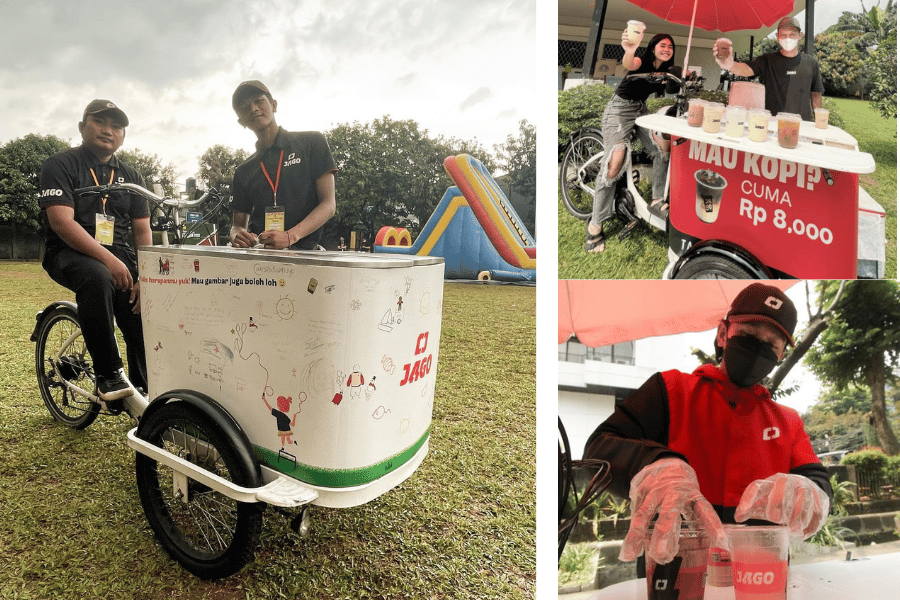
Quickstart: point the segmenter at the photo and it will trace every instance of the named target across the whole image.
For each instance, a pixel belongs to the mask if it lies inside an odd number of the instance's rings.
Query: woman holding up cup
[[[602,223],[613,216],[615,183],[622,174],[626,153],[630,151],[631,137],[637,117],[647,113],[646,101],[651,94],[655,93],[660,97],[665,91],[665,85],[642,79],[630,79],[626,77],[616,88],[615,94],[607,104],[602,119],[602,136],[606,151],[597,181],[593,202],[593,213],[587,224],[585,250],[590,253],[599,253],[606,249]],[[621,43],[624,53],[622,64],[631,74],[640,73],[665,72],[674,64],[675,45],[672,36],[663,33],[655,35],[648,44],[641,58],[635,55],[643,36],[643,23],[630,20],[628,26],[622,33]],[[652,193],[654,199],[650,209],[661,214],[666,210],[663,199],[669,156],[669,142],[653,135],[647,130],[638,127],[638,134],[642,145],[653,157]],[[637,220],[625,226],[624,234],[636,225]]]

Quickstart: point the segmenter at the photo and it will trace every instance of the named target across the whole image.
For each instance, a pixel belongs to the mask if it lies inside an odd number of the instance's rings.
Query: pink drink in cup
[[[725,526],[733,547],[732,556],[732,569],[736,600],[786,600],[789,537],[787,528],[783,526]]]
[[[670,563],[658,564],[647,554],[646,559],[647,585],[647,600],[664,600],[675,597],[681,600],[703,600],[704,595],[707,564],[709,549],[709,540],[701,524],[684,521],[681,528],[678,553]],[[654,525],[650,525],[645,538],[645,547],[649,547]]]
[[[698,98],[689,100],[687,117],[688,125],[692,127],[700,127],[703,123],[705,101]]]

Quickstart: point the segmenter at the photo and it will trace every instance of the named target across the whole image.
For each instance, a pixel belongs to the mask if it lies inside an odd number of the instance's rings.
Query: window
[[[603,362],[627,365],[634,365],[634,341],[629,341],[618,344],[596,348],[586,347],[573,337],[566,342],[558,345],[558,360],[563,362],[582,363],[586,360],[591,360]]]

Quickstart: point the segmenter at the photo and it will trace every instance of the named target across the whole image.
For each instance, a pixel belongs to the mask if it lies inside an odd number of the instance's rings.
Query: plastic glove
[[[809,478],[798,475],[779,473],[764,479],[752,482],[745,490],[736,511],[735,519],[740,522],[750,519],[761,519],[788,526],[791,539],[807,539],[821,528],[828,516],[830,504],[827,494]]]
[[[644,467],[632,480],[630,490],[632,517],[630,528],[621,548],[619,559],[627,562],[635,559],[644,547],[645,534],[655,513],[659,513],[659,517],[654,526],[654,533],[645,552],[659,564],[669,563],[677,553],[683,514],[689,520],[701,522],[707,532],[711,546],[730,549],[731,545],[720,521],[712,506],[701,494],[696,474],[685,461],[675,458],[664,458]]]
[[[721,68],[727,71],[734,65],[734,59],[733,55],[732,42],[726,38],[720,38],[716,40],[713,50],[715,61]]]

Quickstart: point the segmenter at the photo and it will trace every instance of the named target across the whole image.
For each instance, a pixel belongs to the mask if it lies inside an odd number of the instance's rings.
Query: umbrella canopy
[[[684,63],[684,72],[687,68],[691,42],[695,26],[707,31],[720,31],[724,32],[747,29],[753,30],[772,25],[782,17],[790,14],[794,8],[794,0],[704,0],[700,2],[696,0],[627,0],[631,3],[663,19],[668,22],[691,26]]]
[[[745,287],[754,282],[746,280],[680,280],[666,281],[644,280],[559,280],[558,285],[558,343],[565,343],[573,334],[584,346],[599,347],[649,337],[713,329],[725,315],[734,297]],[[786,291],[796,281],[765,281],[765,283]]]

